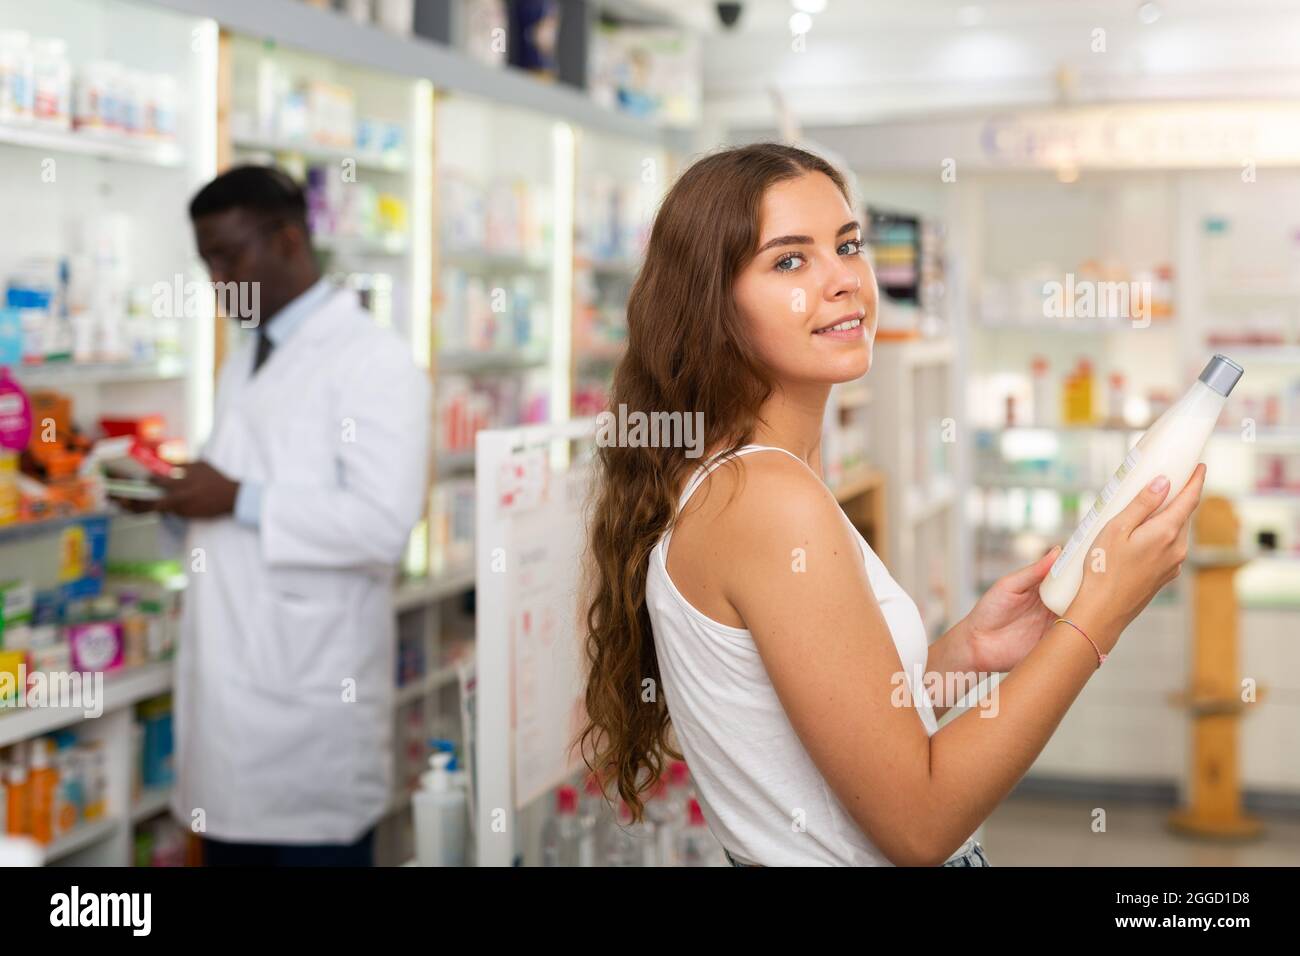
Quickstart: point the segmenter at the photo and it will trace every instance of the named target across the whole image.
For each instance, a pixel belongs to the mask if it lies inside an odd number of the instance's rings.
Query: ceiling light
[[[802,12],[797,12],[790,17],[789,22],[789,27],[792,34],[797,35],[806,34],[810,29],[812,25],[812,19],[809,14]]]
[[[1139,20],[1144,24],[1149,25],[1154,23],[1160,18],[1162,11],[1160,5],[1152,0],[1148,0],[1139,5],[1137,15]]]
[[[794,9],[802,13],[813,14],[817,14],[823,12],[827,5],[827,0],[791,0],[791,4]]]

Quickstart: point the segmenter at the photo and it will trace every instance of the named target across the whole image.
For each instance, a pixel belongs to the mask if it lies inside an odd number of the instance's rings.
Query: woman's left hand
[[[973,670],[983,672],[1008,672],[1030,652],[1057,616],[1041,602],[1038,590],[1060,551],[1058,545],[1033,564],[1002,577],[981,597],[965,620]]]

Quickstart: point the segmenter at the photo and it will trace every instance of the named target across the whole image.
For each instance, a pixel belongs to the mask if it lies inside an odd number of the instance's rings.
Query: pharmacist
[[[198,248],[214,283],[257,283],[256,336],[224,361],[218,382],[213,430],[200,456],[179,478],[159,479],[165,494],[153,507],[189,519],[185,559],[189,565],[175,697],[177,780],[171,811],[204,838],[206,859],[213,864],[294,865],[366,865],[371,862],[374,827],[390,801],[393,786],[394,572],[426,497],[430,384],[398,336],[376,325],[352,294],[322,279],[312,252],[303,193],[289,177],[271,167],[234,167],[203,188],[189,206]]]

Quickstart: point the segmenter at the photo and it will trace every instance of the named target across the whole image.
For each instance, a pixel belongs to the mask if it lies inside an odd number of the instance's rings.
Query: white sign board
[[[568,465],[568,441],[595,436],[593,419],[557,425],[479,431],[476,440],[476,830],[480,865],[509,865],[519,850],[515,813],[571,776],[582,761],[572,745],[583,724],[581,620],[585,612],[579,606],[580,569],[585,545],[585,507],[591,467]]]

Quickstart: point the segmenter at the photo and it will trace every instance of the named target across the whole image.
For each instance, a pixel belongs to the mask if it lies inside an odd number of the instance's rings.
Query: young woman
[[[1029,768],[1085,683],[1158,589],[1178,575],[1186,547],[1185,523],[1201,496],[1204,466],[1159,515],[1169,482],[1147,488],[1097,536],[1106,561],[1091,562],[1078,596],[1059,622],[1036,595],[1057,551],[997,582],[962,621],[928,647],[918,610],[846,518],[821,478],[820,437],[830,387],[865,375],[871,365],[878,296],[857,213],[840,174],[820,158],[795,148],[767,143],[717,152],[689,167],[667,194],[654,223],[644,265],[629,300],[629,347],[613,378],[612,409],[704,415],[705,455],[684,447],[606,446],[599,449],[599,487],[591,522],[584,755],[639,819],[643,794],[663,772],[666,756],[684,756],[693,774],[704,816],[735,865],[989,865],[971,835]],[[972,708],[938,730],[935,718],[956,701],[931,701],[918,673],[933,675],[1010,672],[995,689],[997,708]]]

